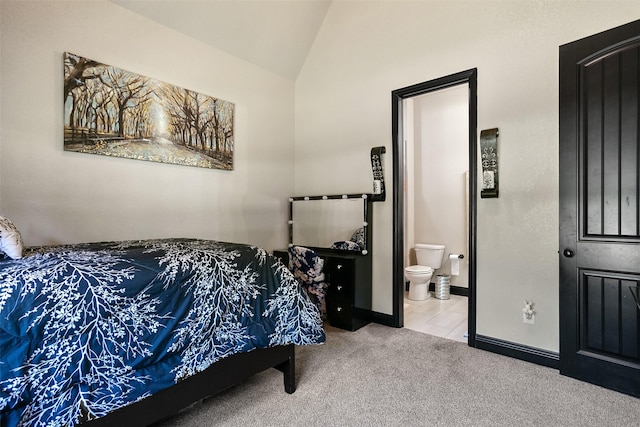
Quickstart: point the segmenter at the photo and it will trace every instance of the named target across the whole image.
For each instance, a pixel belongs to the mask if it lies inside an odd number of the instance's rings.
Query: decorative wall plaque
[[[499,193],[498,158],[498,151],[497,140],[500,132],[497,127],[492,129],[482,130],[480,136],[480,147],[482,163],[482,183],[481,198],[497,198]]]

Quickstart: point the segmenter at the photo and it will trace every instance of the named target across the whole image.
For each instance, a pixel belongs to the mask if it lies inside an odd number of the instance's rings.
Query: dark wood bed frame
[[[278,346],[266,349],[256,349],[247,353],[240,353],[220,360],[205,370],[170,387],[140,401],[119,409],[104,417],[93,420],[83,425],[92,427],[97,426],[146,426],[175,414],[194,403],[237,384],[260,372],[273,367],[284,373],[284,387],[286,392],[290,394],[295,392],[295,346],[291,344],[286,346]]]

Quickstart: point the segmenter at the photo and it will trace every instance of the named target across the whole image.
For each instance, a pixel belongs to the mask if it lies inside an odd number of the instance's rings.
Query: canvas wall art
[[[208,168],[233,170],[234,136],[234,103],[202,94],[127,71],[67,52],[64,57],[64,150],[70,151]]]

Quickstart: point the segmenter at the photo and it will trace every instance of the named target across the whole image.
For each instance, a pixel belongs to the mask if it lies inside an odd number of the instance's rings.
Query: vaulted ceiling
[[[331,3],[331,0],[152,0],[145,1],[133,0],[109,0],[112,2],[165,26],[271,71],[289,80],[296,79],[314,41]]]

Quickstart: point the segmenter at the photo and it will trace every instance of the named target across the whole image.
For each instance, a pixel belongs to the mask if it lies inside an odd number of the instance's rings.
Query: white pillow
[[[7,218],[0,216],[0,252],[4,252],[9,258],[16,259],[22,258],[23,241],[19,231],[13,223]]]

